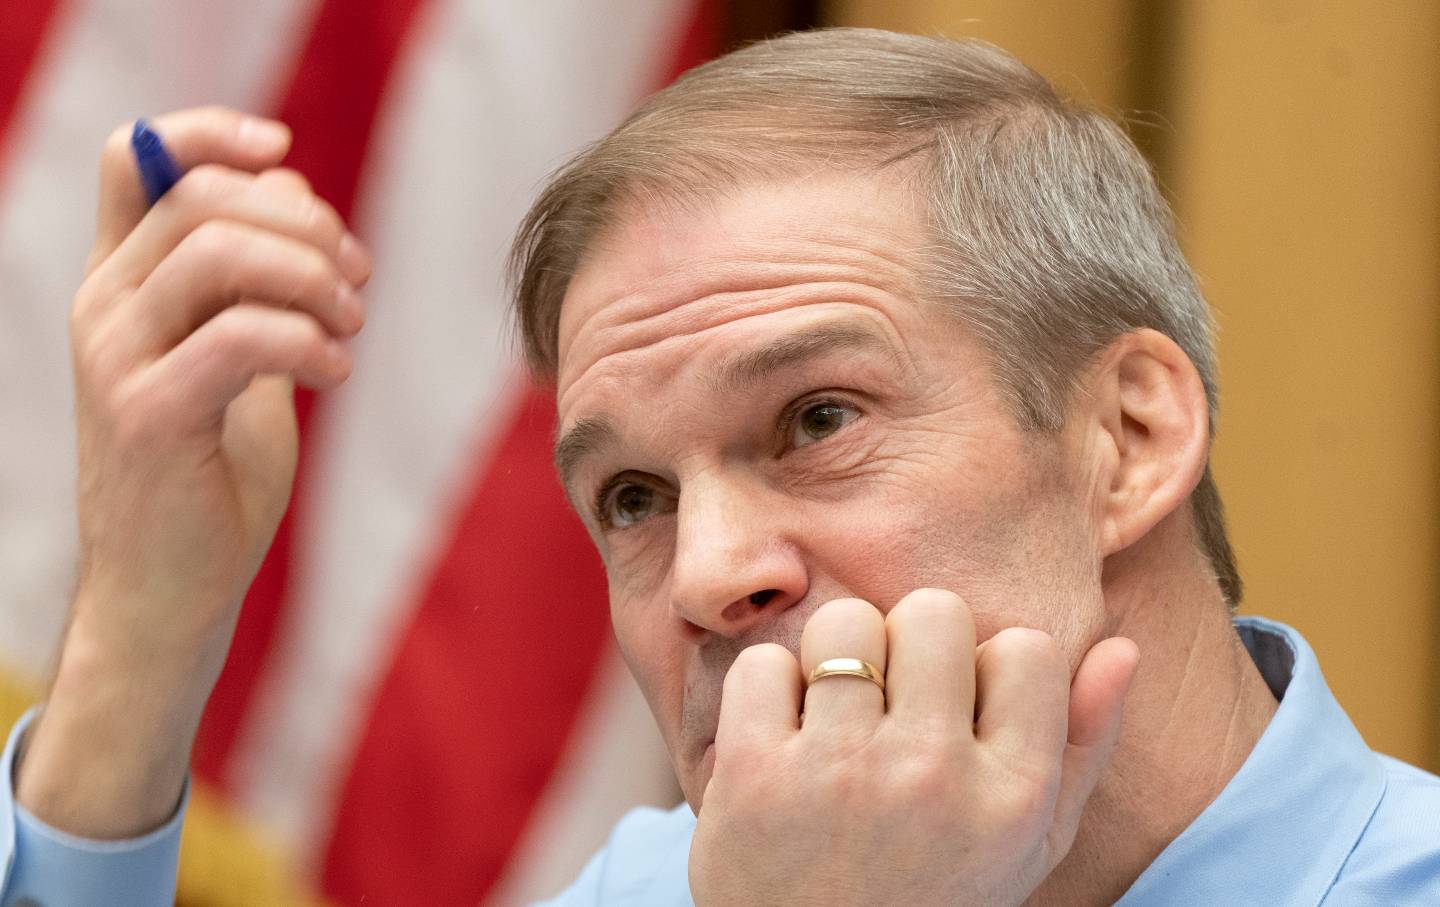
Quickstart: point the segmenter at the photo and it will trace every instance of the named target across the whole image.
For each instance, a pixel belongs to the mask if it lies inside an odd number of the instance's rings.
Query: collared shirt
[[[1348,907],[1352,905],[1440,905],[1440,778],[1370,750],[1329,692],[1311,648],[1294,629],[1260,618],[1237,618],[1236,630],[1280,704],[1259,742],[1221,794],[1165,849],[1118,902],[1121,907],[1186,904]],[[3,784],[0,797],[0,849],[7,875],[0,883],[0,907],[9,907],[24,895],[42,904],[90,903],[85,892],[103,893],[104,904],[171,904],[182,808],[167,825],[144,837],[123,842],[89,842],[49,829],[14,803],[11,784]],[[672,810],[638,809],[625,816],[571,887],[549,903],[556,907],[689,905],[688,852],[696,818],[684,804]],[[0,763],[8,780],[21,722]]]

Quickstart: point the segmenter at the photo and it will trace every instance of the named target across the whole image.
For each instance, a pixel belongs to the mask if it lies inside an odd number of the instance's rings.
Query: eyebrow
[[[893,359],[899,356],[884,336],[869,328],[851,323],[830,323],[800,330],[774,339],[759,348],[734,355],[723,361],[714,374],[706,380],[717,393],[737,393],[760,384],[777,372],[809,360],[840,351],[865,349],[890,353]],[[618,442],[618,433],[609,419],[604,416],[580,418],[555,444],[554,461],[564,487],[570,492],[575,473],[583,461]]]
[[[581,462],[605,447],[614,444],[617,439],[617,434],[609,420],[603,416],[579,419],[555,444],[554,460],[563,485],[568,492],[571,488],[574,474]]]
[[[829,323],[783,335],[757,349],[734,355],[721,364],[712,380],[712,387],[719,392],[739,392],[760,384],[777,372],[805,361],[840,351],[866,349],[894,353],[887,340],[871,329],[852,323]]]

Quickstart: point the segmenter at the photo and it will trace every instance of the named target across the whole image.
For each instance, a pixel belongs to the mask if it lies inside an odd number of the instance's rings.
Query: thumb
[[[1101,641],[1089,650],[1071,682],[1067,740],[1062,762],[1061,783],[1049,840],[1057,860],[1069,849],[1085,806],[1109,760],[1120,734],[1123,709],[1139,660],[1139,649],[1133,641],[1120,636]]]
[[[160,135],[182,173],[202,163],[213,163],[254,173],[278,164],[289,150],[292,134],[284,124],[219,106],[189,109],[157,117],[149,124]],[[134,123],[119,126],[109,137],[102,152],[96,238],[86,269],[87,273],[108,257],[144,216],[149,205],[130,143]]]

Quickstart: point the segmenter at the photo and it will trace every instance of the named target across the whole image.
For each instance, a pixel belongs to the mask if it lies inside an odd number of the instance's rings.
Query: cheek
[[[651,600],[625,597],[613,582],[611,588],[611,616],[617,644],[623,658],[641,689],[667,741],[671,740],[678,723],[683,699],[685,643],[679,633],[677,621],[669,616],[662,603]]]
[[[612,602],[633,601],[654,596],[666,581],[672,558],[676,528],[674,514],[667,514],[655,517],[638,526],[611,533],[606,540],[602,554],[609,583]]]
[[[841,586],[887,610],[916,587],[941,587],[961,595],[972,610],[981,640],[1008,626],[1028,626],[1048,631],[1072,652],[1104,616],[1099,581],[1099,561],[1085,523],[1076,510],[1075,494],[1049,475],[1036,475],[1041,463],[1023,470],[1020,451],[1009,445],[995,444],[983,463],[958,451],[936,450],[924,459],[913,458],[860,498],[845,503],[813,550]]]
[[[910,483],[889,483],[880,495],[848,503],[824,538],[814,538],[815,550],[842,586],[886,611],[916,587],[945,588],[971,600],[975,591],[1001,572],[1011,543],[1003,521],[992,518],[960,483],[952,482],[919,490]]]

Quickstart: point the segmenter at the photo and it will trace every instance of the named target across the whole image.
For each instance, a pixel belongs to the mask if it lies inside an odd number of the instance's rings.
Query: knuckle
[[[724,741],[723,757],[716,760],[717,772],[722,770],[739,778],[756,779],[755,783],[759,785],[761,779],[768,778],[771,774],[776,755],[771,746],[748,736]]]
[[[119,450],[146,450],[152,447],[159,435],[163,434],[169,421],[163,417],[164,403],[159,394],[139,392],[125,382],[114,382],[104,395],[104,406],[110,434]]]
[[[116,337],[117,321],[116,317],[77,319],[72,327],[72,359],[78,381],[87,388],[105,387],[114,382],[126,367],[117,349]]]
[[[842,598],[823,603],[806,621],[802,632],[801,647],[805,663],[809,665],[831,655],[843,655],[866,658],[882,668],[886,657],[885,638],[886,628],[884,615],[872,604],[859,598]]]
[[[220,349],[232,351],[248,344],[253,334],[253,330],[248,312],[240,307],[231,307],[222,310],[211,319],[209,325],[212,342]]]
[[[288,360],[293,364],[306,360],[325,357],[328,342],[326,333],[315,319],[307,315],[291,312],[282,312],[277,314],[276,323],[277,338],[288,353]]]
[[[841,598],[829,601],[820,606],[810,618],[810,622],[821,625],[833,621],[838,623],[847,624],[856,621],[868,621],[877,619],[880,615],[874,605],[862,599],[856,598]]]
[[[887,616],[887,622],[893,625],[913,621],[931,624],[937,621],[956,621],[972,622],[971,614],[965,602],[958,594],[938,588],[921,588],[913,591],[900,600]]]
[[[815,790],[822,802],[834,805],[848,804],[858,799],[869,800],[869,793],[860,776],[846,760],[832,760],[815,772]]]
[[[86,379],[100,371],[102,363],[101,349],[87,323],[82,325],[72,313],[71,336],[72,359],[79,378]]]
[[[924,754],[894,761],[887,769],[892,802],[920,805],[950,802],[957,775],[953,763],[947,763],[928,751]]]
[[[270,202],[302,237],[326,244],[334,244],[343,232],[343,223],[334,208],[314,193],[308,181],[302,174],[287,168],[275,168],[265,172],[255,183],[256,189],[270,196]]]
[[[990,641],[991,647],[998,651],[1003,651],[1007,658],[1013,658],[1064,663],[1064,654],[1055,638],[1045,631],[1024,627],[1010,627],[999,631]]]
[[[787,667],[793,664],[794,658],[788,650],[776,643],[765,643],[748,646],[739,653],[732,666],[732,670],[739,666],[746,671],[759,671]]]
[[[344,231],[344,226],[336,210],[329,203],[312,193],[305,194],[301,222],[307,235],[322,240],[327,246],[337,244]]]
[[[775,805],[784,794],[784,790],[777,790],[772,780],[763,775],[755,776],[750,774],[745,767],[735,766],[738,770],[733,774],[736,783],[726,784],[726,813],[739,820],[746,826],[753,826],[773,813]],[[755,782],[748,781],[752,777],[756,778]]]
[[[1027,776],[1018,778],[1012,776],[1011,781],[998,796],[998,821],[1012,828],[1020,829],[1031,828],[1041,823],[1050,810],[1052,798],[1050,786],[1041,779]]]
[[[742,650],[732,663],[726,674],[724,686],[727,691],[733,691],[737,685],[745,684],[752,678],[771,675],[787,671],[793,673],[797,671],[795,659],[785,647],[772,643],[764,643],[750,646]]]
[[[194,256],[213,264],[229,258],[243,245],[246,237],[237,225],[228,221],[212,219],[201,222],[183,238],[177,250],[188,256]]]
[[[99,304],[98,293],[92,280],[86,280],[78,289],[72,303],[69,313],[69,327],[72,339],[80,339],[87,330],[91,316]]]
[[[234,173],[221,165],[210,163],[203,163],[192,168],[183,175],[172,191],[183,205],[209,208],[221,204],[236,193],[240,181]]]
[[[957,608],[964,608],[965,604],[962,598],[956,593],[944,589],[927,587],[917,589],[908,594],[897,604],[897,608],[903,607],[909,610],[926,611],[949,611]]]
[[[326,359],[329,343],[324,332],[313,319],[297,317],[297,325],[296,329],[300,339],[298,346],[300,352],[299,359]]]
[[[296,324],[298,316],[286,317],[288,313],[267,313],[252,305],[237,305],[225,309],[212,318],[213,342],[219,353],[243,365],[252,365],[257,358],[272,358],[277,352],[287,359],[305,346],[306,340],[300,333],[304,324]]]
[[[263,171],[255,181],[256,186],[272,192],[288,195],[305,195],[312,194],[312,187],[308,179],[297,170],[287,167],[273,167]]]
[[[305,246],[300,252],[300,261],[302,292],[322,299],[333,294],[337,286],[339,277],[328,257],[312,246]]]

